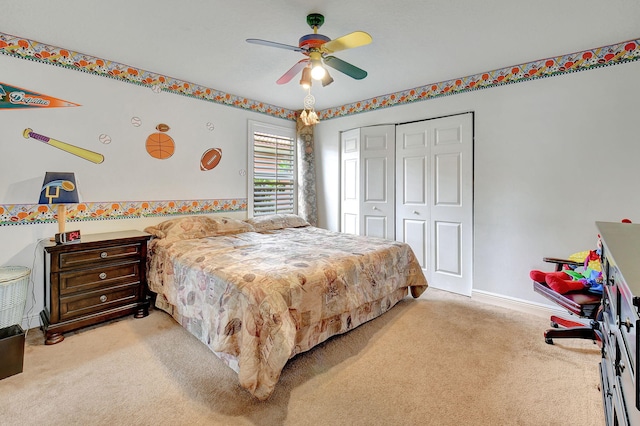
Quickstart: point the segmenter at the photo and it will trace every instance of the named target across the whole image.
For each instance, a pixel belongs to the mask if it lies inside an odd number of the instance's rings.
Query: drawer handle
[[[100,257],[104,259],[105,258],[107,258],[108,254],[107,252],[101,252]]]
[[[107,278],[107,274],[104,272],[103,272],[99,274],[99,278],[103,280]]]
[[[101,295],[100,297],[100,301],[102,302],[106,302],[107,300],[107,296],[105,295]]]

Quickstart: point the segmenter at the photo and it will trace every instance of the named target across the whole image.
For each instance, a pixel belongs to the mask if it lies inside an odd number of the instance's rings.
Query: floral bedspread
[[[288,359],[339,333],[343,333],[385,312],[406,296],[408,287],[416,298],[427,288],[427,282],[410,247],[405,243],[338,233],[308,226],[259,232],[244,232],[239,234],[182,240],[154,239],[149,243],[147,277],[150,290],[157,294],[156,306],[166,311],[205,344],[238,373],[240,384],[259,399],[264,400],[270,396]]]

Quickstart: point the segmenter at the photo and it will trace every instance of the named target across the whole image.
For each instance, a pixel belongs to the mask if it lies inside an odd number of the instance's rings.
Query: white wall
[[[450,96],[321,122],[316,128],[319,213],[320,226],[339,230],[339,176],[335,171],[339,163],[339,132],[352,128],[384,123],[399,123],[470,111],[475,112],[474,185],[474,290],[537,303],[548,304],[543,298],[534,293],[528,276],[531,269],[547,269],[551,266],[541,261],[544,256],[565,257],[575,252],[595,248],[597,237],[595,221],[619,221],[624,217],[640,223],[640,199],[636,188],[640,181],[640,137],[635,126],[640,116],[640,85],[636,82],[640,71],[640,62],[626,64]]]
[[[239,172],[247,169],[247,125],[248,119],[295,128],[295,123],[252,112],[167,93],[155,93],[148,88],[58,67],[0,55],[1,83],[77,103],[79,107],[36,109],[0,109],[0,204],[37,204],[45,171],[71,171],[75,173],[82,202],[226,199],[247,198],[247,176]],[[0,265],[18,265],[33,268],[33,281],[27,306],[30,323],[26,320],[23,325],[39,326],[38,315],[43,306],[42,253],[36,242],[57,232],[56,224],[0,226]],[[125,229],[140,229],[167,218],[159,217],[121,220],[86,221],[67,224],[67,229],[80,229],[83,234]],[[94,164],[32,139],[25,139],[22,135],[25,128],[32,128],[34,132],[104,154],[105,160],[100,164]],[[170,125],[169,135],[175,140],[176,150],[173,156],[165,160],[154,159],[145,151],[145,140],[160,122]],[[200,156],[207,148],[222,148],[223,155],[220,164],[212,170],[204,172],[199,169]],[[226,216],[246,218],[246,211],[222,213]],[[97,138],[104,133],[112,138],[111,144],[102,144]],[[135,116],[142,120],[141,127],[134,127],[130,121]],[[207,123],[214,123],[214,131],[207,129]]]

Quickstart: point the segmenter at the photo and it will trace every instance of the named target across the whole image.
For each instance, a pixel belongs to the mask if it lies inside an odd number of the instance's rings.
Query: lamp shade
[[[79,199],[74,172],[46,172],[42,187],[38,204],[59,204],[78,203]]]
[[[310,88],[312,83],[311,80],[311,68],[308,66],[303,69],[301,78],[300,83],[300,84],[304,89],[308,89]]]
[[[322,86],[325,87],[330,84],[334,81],[332,77],[330,75],[328,71],[327,71],[321,81],[322,82]]]

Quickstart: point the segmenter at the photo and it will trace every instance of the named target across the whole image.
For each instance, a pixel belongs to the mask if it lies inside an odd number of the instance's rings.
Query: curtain
[[[296,128],[297,147],[298,187],[297,195],[298,207],[298,214],[313,226],[317,226],[317,209],[316,182],[313,126],[305,126],[298,116]]]

